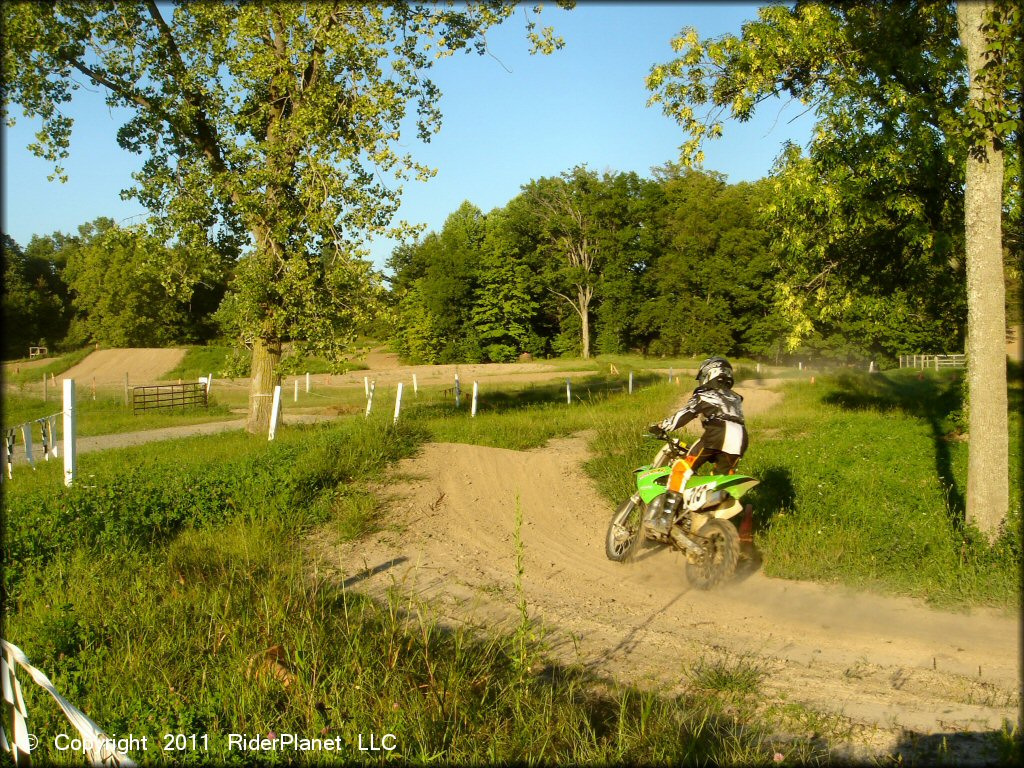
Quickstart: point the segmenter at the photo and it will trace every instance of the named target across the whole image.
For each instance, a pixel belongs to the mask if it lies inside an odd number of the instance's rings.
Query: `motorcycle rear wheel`
[[[733,524],[727,520],[713,519],[705,523],[693,537],[701,545],[705,552],[697,562],[687,562],[685,566],[686,577],[689,583],[698,589],[705,590],[713,588],[733,575],[737,565],[739,554],[739,535]]]
[[[620,562],[627,560],[636,552],[642,539],[641,531],[644,505],[631,498],[623,502],[616,511],[610,522],[606,536],[606,555],[611,561]]]

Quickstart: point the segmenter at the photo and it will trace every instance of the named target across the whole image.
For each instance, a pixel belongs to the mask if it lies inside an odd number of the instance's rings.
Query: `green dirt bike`
[[[619,562],[629,559],[646,539],[673,546],[685,554],[687,580],[699,589],[710,589],[731,577],[735,571],[739,555],[739,534],[730,519],[743,510],[739,498],[760,482],[752,477],[740,475],[695,475],[689,479],[682,493],[668,491],[667,486],[673,463],[687,453],[688,445],[664,433],[648,435],[665,442],[651,463],[635,469],[637,491],[618,507],[611,520],[606,537],[606,554],[609,559]]]

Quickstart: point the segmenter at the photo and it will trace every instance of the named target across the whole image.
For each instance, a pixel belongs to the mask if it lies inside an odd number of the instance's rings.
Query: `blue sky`
[[[443,128],[427,145],[411,134],[402,140],[418,159],[439,170],[429,182],[407,181],[399,217],[435,230],[466,199],[486,212],[510,201],[529,180],[558,174],[582,163],[597,171],[632,171],[648,176],[651,168],[677,158],[684,136],[678,125],[647,103],[644,79],[652,65],[672,59],[670,40],[684,26],[695,26],[703,37],[739,32],[742,21],[756,17],[757,3],[600,3],[583,1],[571,12],[547,5],[538,21],[555,26],[566,46],[550,56],[528,56],[521,13],[487,36],[491,56],[459,55],[438,63],[433,74],[442,92]],[[22,119],[4,135],[4,230],[24,247],[34,234],[74,233],[79,225],[102,215],[128,224],[143,221],[145,212],[137,202],[120,200],[120,190],[132,184],[131,173],[141,167],[141,159],[118,148],[114,134],[126,118],[108,109],[99,92],[80,90],[70,114],[76,119],[66,184],[46,181],[51,168],[24,149],[39,126]],[[799,104],[764,104],[749,124],[727,123],[724,138],[707,144],[705,168],[723,173],[733,182],[765,177],[785,140],[805,145],[810,138],[813,115],[803,114]],[[381,239],[371,245],[373,260],[381,267],[395,244]]]

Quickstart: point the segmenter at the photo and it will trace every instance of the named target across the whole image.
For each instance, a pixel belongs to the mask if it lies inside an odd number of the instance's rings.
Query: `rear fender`
[[[736,498],[727,498],[724,502],[711,509],[703,510],[708,514],[719,519],[729,519],[743,511],[743,506]]]
[[[748,491],[760,483],[753,477],[741,475],[694,475],[686,484],[687,488],[705,485],[710,485],[709,491],[716,490],[723,491],[735,499],[739,499]]]

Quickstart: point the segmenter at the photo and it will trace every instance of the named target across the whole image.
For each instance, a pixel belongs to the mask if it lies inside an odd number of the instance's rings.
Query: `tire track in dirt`
[[[509,629],[518,619],[515,583],[515,519],[517,505],[522,515],[521,538],[526,558],[522,589],[532,617],[546,627],[551,652],[557,660],[583,664],[596,673],[632,683],[645,682],[676,691],[685,684],[688,667],[699,659],[739,655],[763,670],[763,687],[770,699],[799,703],[849,719],[859,736],[849,748],[875,754],[892,750],[907,731],[920,734],[997,731],[1005,719],[1018,719],[1020,658],[1018,618],[980,609],[963,615],[936,611],[915,600],[862,593],[825,585],[766,578],[753,559],[744,560],[734,582],[710,593],[691,589],[685,581],[682,555],[660,547],[645,547],[632,564],[611,563],[604,555],[604,534],[612,510],[580,468],[588,455],[586,434],[549,442],[543,449],[523,452],[457,444],[430,444],[392,474],[406,480],[388,502],[389,529],[342,546],[319,537],[314,547],[350,586],[381,598],[391,587],[429,601],[448,621]],[[741,387],[750,420],[782,399],[764,382]]]

